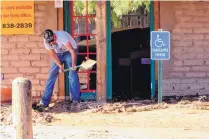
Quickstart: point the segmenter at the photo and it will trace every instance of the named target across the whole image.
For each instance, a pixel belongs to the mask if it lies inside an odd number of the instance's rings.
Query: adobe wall
[[[193,95],[197,94],[202,95],[209,94],[209,39],[209,2],[160,2],[160,25],[163,30],[171,31],[171,60],[163,62],[163,96],[182,95]]]
[[[32,81],[32,96],[41,96],[44,89],[46,80],[48,76],[48,72],[50,63],[48,54],[43,44],[43,38],[39,34],[43,32],[44,29],[49,28],[56,30],[57,28],[57,10],[54,6],[54,1],[49,1],[45,2],[35,2],[35,31],[34,35],[7,35],[9,36],[1,35],[1,71],[4,75],[4,79],[0,85],[5,86],[11,87],[13,79],[20,76],[28,78]],[[54,91],[58,93],[58,88],[57,83]]]

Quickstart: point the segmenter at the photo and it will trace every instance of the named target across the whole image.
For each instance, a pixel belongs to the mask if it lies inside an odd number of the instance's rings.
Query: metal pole
[[[158,65],[158,103],[162,103],[162,60],[159,60]]]
[[[159,60],[158,63],[158,103],[162,103],[162,60]],[[162,31],[162,29],[158,29],[158,31]]]

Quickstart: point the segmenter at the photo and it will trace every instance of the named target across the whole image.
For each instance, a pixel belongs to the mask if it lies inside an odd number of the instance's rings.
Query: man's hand
[[[76,70],[76,66],[72,66],[71,69],[72,70]]]
[[[59,73],[65,72],[64,71],[64,69],[62,65],[59,65]]]
[[[60,64],[58,65],[59,69],[59,73],[65,72],[64,69],[65,71],[64,67]]]

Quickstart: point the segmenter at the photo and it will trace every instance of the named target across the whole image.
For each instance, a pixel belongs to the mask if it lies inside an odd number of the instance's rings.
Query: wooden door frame
[[[64,78],[64,74],[59,74],[58,77],[58,95],[60,100],[64,100],[65,98],[65,89]],[[58,8],[57,11],[57,18],[58,22],[57,27],[58,30],[63,30],[63,26],[64,28],[63,23],[63,8]]]
[[[106,36],[106,47],[107,45],[106,54],[106,79],[106,100],[112,100],[112,61],[111,42],[111,16],[110,1],[107,1],[106,4]],[[160,8],[159,10],[160,4],[160,2],[158,1],[151,1],[150,4],[150,32],[158,29],[160,24],[159,14]],[[68,2],[69,6],[65,6],[62,8],[58,8],[57,12],[58,16],[58,30],[68,30],[67,27],[67,26],[71,26],[65,24],[65,19],[66,17],[70,17],[70,2]],[[152,99],[155,95],[156,88],[155,86],[157,78],[157,65],[157,61],[151,60],[150,65],[151,63],[151,97]],[[58,84],[59,96],[66,96],[66,87],[64,79],[65,78],[63,74],[60,74],[58,80],[59,80]],[[90,94],[85,97],[87,100],[90,96],[90,98],[95,98],[96,96]],[[71,21],[69,18],[69,23],[70,25]],[[66,4],[65,1],[64,4]]]

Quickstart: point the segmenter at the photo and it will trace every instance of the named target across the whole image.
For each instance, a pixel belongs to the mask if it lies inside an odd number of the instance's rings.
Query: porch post
[[[64,74],[59,74],[58,79],[58,93],[59,99],[63,100],[64,98],[65,100],[65,87]],[[58,16],[58,20],[57,29],[59,30],[63,30],[64,25],[63,24],[63,19],[64,21],[63,14],[63,8],[58,8],[57,11]]]
[[[97,56],[97,74],[96,91],[96,97],[97,101],[107,102],[106,101],[106,45],[107,47],[106,42],[106,1],[97,1],[96,4],[96,38]]]
[[[160,30],[160,1],[154,1],[154,30],[157,31],[158,31],[159,28]],[[158,62],[156,59],[155,63],[156,67],[155,65],[155,71],[156,77],[155,75],[155,80],[158,80],[158,68],[157,64],[158,66]]]

